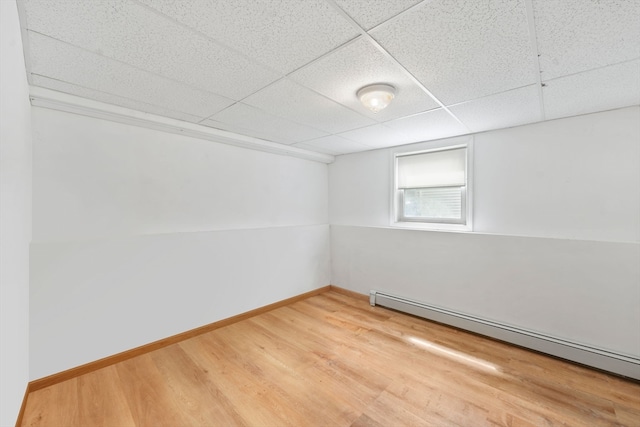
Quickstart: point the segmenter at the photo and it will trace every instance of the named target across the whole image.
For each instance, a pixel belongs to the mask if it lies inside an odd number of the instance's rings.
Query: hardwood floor
[[[22,425],[27,426],[260,426],[560,426],[640,426],[640,384],[379,307],[370,307],[366,301],[333,292],[327,292],[187,340],[31,393],[28,398]]]

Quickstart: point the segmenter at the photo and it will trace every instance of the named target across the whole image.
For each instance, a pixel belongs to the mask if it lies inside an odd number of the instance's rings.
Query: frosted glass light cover
[[[376,113],[387,107],[395,96],[395,89],[393,86],[384,84],[377,84],[366,86],[357,91],[357,96],[363,105],[370,110]]]

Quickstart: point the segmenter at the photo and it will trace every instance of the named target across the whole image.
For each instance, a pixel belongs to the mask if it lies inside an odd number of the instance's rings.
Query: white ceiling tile
[[[406,135],[396,128],[390,128],[380,124],[370,126],[342,133],[339,136],[355,141],[370,147],[377,148],[388,147],[407,143],[408,139]]]
[[[146,4],[190,27],[194,28],[209,36],[282,73],[288,73],[355,37],[358,33],[341,15],[322,0],[245,0],[223,1],[163,0],[141,0]]]
[[[336,101],[377,121],[386,121],[408,115],[429,110],[438,107],[438,104],[407,76],[397,64],[383,54],[366,39],[360,39],[337,50],[304,68],[291,74],[290,78]],[[378,113],[374,113],[362,106],[356,95],[357,90],[364,86],[375,83],[387,83],[393,85],[397,90],[396,96],[390,106]]]
[[[304,124],[333,134],[375,123],[374,121],[320,95],[287,79],[283,79],[245,99],[243,102],[291,121]]]
[[[542,120],[539,94],[537,85],[533,85],[521,88],[448,107],[462,122],[474,132],[479,132],[494,129],[509,127],[535,122]]]
[[[65,82],[48,78],[38,75],[32,75],[32,83],[33,85],[81,97],[127,108],[134,110],[194,123],[201,121],[204,117],[199,117],[161,107],[144,102],[130,99],[82,87]]]
[[[596,1],[574,0],[533,0],[539,57],[542,80],[547,80],[557,77],[576,73],[622,62],[640,57],[640,0],[600,0]]]
[[[70,83],[79,86],[146,103],[200,117],[207,117],[231,105],[234,101],[203,91],[197,90],[191,87],[138,69],[33,32],[29,32],[29,44],[31,59],[31,73]]]
[[[257,108],[241,103],[236,103],[228,108],[212,116],[211,119],[217,122],[226,124],[240,129],[244,129],[252,132],[252,136],[260,135],[259,137],[281,143],[294,143],[316,138],[327,135],[327,133],[307,126],[298,124],[267,113]]]
[[[446,105],[478,98],[531,84],[536,82],[524,0],[459,1],[435,0],[373,31],[371,35]]]
[[[578,74],[563,77],[546,82],[543,91],[543,96],[546,115],[548,119],[577,115],[634,105],[640,105],[640,60],[635,60]]]
[[[317,139],[296,144],[294,146],[333,155],[337,155],[363,151],[370,150],[371,147],[346,139],[336,135],[330,135],[330,136],[319,138]]]
[[[369,29],[389,19],[421,1],[422,0],[395,0],[391,1],[381,0],[336,0],[336,3],[345,11],[364,29]]]
[[[385,123],[386,126],[399,131],[405,134],[407,138],[406,143],[411,143],[425,141],[459,135],[467,133],[467,130],[448,113],[443,108],[395,120]]]
[[[195,87],[234,99],[240,99],[279,78],[278,74],[236,53],[217,44],[205,37],[148,8],[128,0],[89,1],[83,0],[25,0],[28,28],[51,37],[154,73],[186,83]]]

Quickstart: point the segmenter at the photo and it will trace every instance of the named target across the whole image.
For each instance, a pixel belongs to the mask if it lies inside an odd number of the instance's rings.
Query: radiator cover
[[[382,306],[469,331],[551,355],[634,379],[640,380],[640,359],[627,355],[620,354],[527,330],[434,306],[406,298],[372,290],[370,294],[370,304]]]

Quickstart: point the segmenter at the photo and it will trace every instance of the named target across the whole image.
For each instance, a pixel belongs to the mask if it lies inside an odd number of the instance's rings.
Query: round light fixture
[[[393,86],[386,84],[372,84],[364,87],[358,90],[356,94],[364,106],[375,113],[387,107],[393,99],[396,91]]]

